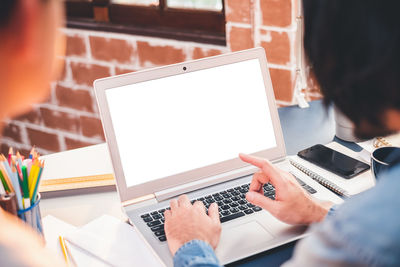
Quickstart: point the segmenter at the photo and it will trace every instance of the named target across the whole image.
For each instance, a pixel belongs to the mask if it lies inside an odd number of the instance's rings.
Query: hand
[[[171,210],[166,210],[164,214],[165,218],[165,231],[170,251],[173,256],[181,246],[187,242],[195,239],[204,241],[211,245],[215,249],[219,242],[221,230],[221,226],[219,218],[218,207],[216,203],[212,203],[209,208],[207,216],[205,211],[205,207],[201,201],[196,201],[193,206],[186,195],[182,195],[176,200],[171,200],[170,205]]]
[[[246,199],[251,203],[259,206],[268,211],[275,217],[284,222],[291,224],[310,224],[316,222],[322,221],[333,204],[334,203],[320,201],[313,198],[302,188],[293,175],[274,166],[268,160],[244,154],[240,154],[240,159],[261,169],[255,173],[249,188],[249,191],[246,195]],[[262,186],[267,183],[271,183],[275,188],[275,201],[269,198],[264,196]]]

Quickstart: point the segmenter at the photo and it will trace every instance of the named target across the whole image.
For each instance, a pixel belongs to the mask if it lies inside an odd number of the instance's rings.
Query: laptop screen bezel
[[[225,173],[245,167],[250,165],[243,162],[238,158],[224,161],[189,171],[151,181],[141,184],[127,187],[112,121],[106,96],[106,91],[123,86],[166,77],[188,73],[201,70],[235,63],[253,59],[258,59],[261,67],[266,94],[276,141],[276,147],[251,154],[271,160],[275,160],[286,156],[284,141],[276,105],[274,93],[267,64],[265,52],[263,48],[256,48],[247,50],[193,61],[191,61],[122,75],[96,80],[94,83],[94,87],[103,127],[112,163],[118,191],[122,202],[153,194],[157,192],[185,184]],[[185,71],[182,67],[186,67]]]

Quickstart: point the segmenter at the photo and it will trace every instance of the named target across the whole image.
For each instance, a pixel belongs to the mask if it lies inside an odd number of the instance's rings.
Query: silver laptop
[[[264,49],[257,48],[249,50],[132,73],[95,81],[94,85],[122,205],[127,215],[165,266],[173,266],[173,261],[165,238],[163,211],[168,208],[170,200],[186,193],[192,201],[202,201],[207,207],[214,202],[218,203],[222,227],[222,234],[216,253],[221,263],[226,264],[303,237],[305,229],[280,222],[267,212],[247,202],[245,196],[255,168],[237,159],[240,152],[267,158],[283,169],[292,170],[286,156],[285,147]],[[307,190],[317,198],[340,202],[340,198],[310,179],[302,181],[308,185]],[[270,185],[264,185],[265,196],[274,199],[274,188]]]

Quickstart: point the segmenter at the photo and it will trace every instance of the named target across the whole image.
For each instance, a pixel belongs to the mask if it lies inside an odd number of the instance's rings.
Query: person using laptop
[[[304,47],[316,81],[320,84],[326,105],[333,103],[356,124],[356,136],[368,138],[400,131],[400,76],[398,64],[400,57],[400,27],[398,27],[398,12],[400,5],[398,1],[386,1],[382,5],[373,0],[353,1],[321,1],[303,0],[305,24],[305,36]],[[400,164],[395,165],[380,179],[375,187],[348,200],[344,204],[337,206],[316,202],[305,193],[291,174],[279,169],[266,160],[242,154],[239,158],[258,167],[259,171],[254,174],[247,197],[248,201],[263,208],[282,221],[292,224],[313,225],[310,236],[298,242],[293,257],[285,266],[341,266],[345,265],[368,266],[400,266],[400,234],[398,208],[400,204],[398,193],[400,186]],[[168,244],[176,266],[220,266],[213,250],[218,246],[221,229],[216,204],[211,205],[207,216],[202,203],[196,202],[192,205],[184,194],[170,203],[171,210],[165,211],[165,228]],[[260,193],[262,185],[269,182],[276,187],[276,200],[271,200]]]
[[[63,21],[63,6],[62,1],[56,0],[0,0],[0,34],[1,38],[0,47],[0,79],[1,83],[0,98],[0,120],[16,116],[28,111],[32,104],[43,100],[49,95],[49,81],[55,79],[60,72],[62,65],[57,62],[57,55],[62,55],[64,48],[64,39],[59,30]],[[10,215],[0,208],[0,266],[65,266],[55,255],[45,249],[43,239],[16,217]]]

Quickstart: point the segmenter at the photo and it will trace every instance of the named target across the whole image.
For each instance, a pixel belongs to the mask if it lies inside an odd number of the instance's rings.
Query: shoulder
[[[398,212],[400,204],[400,165],[399,165],[386,174],[377,184],[374,188],[356,196],[348,200],[339,207],[333,216],[329,216],[321,226],[327,230],[334,231],[335,238],[345,242],[350,250],[376,263],[380,262],[384,265],[390,265],[394,263],[400,263],[400,212]]]

